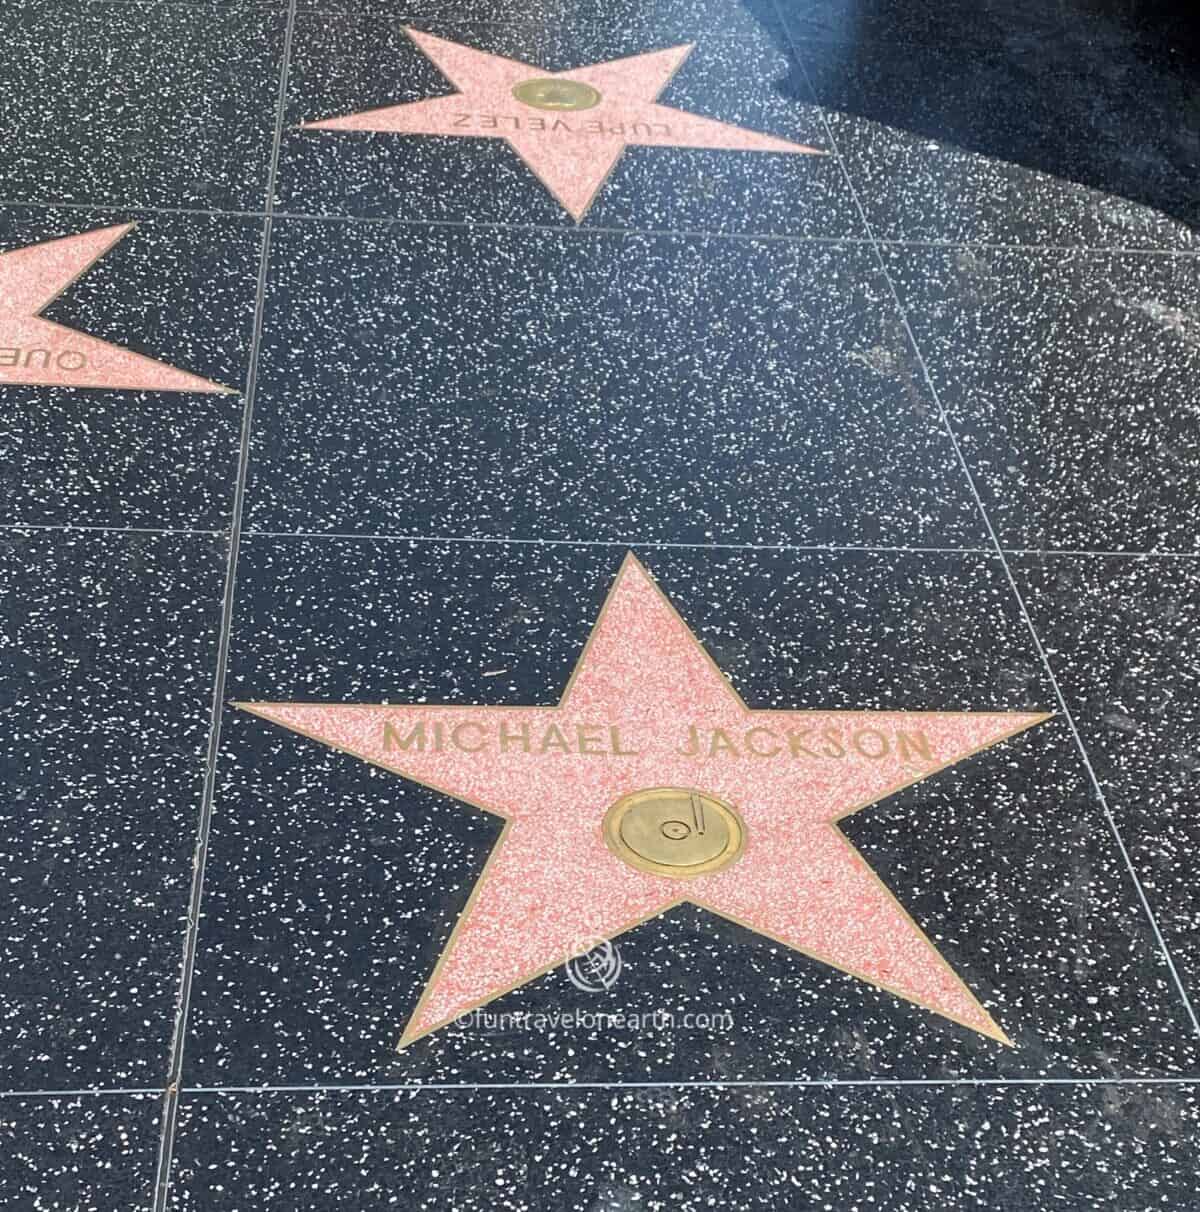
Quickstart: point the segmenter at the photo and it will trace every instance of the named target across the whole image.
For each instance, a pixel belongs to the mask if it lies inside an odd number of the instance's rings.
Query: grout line
[[[286,7],[286,0],[235,0],[229,4],[209,2],[202,0],[82,0],[84,7],[97,7],[105,5],[121,5],[143,8],[170,7],[195,8],[210,12],[221,11],[266,10],[276,9],[282,12]]]
[[[996,556],[993,546],[921,546],[842,543],[784,544],[733,542],[696,542],[638,539],[572,539],[489,536],[425,535],[384,532],[326,532],[258,530],[242,527],[240,534],[242,540],[253,538],[369,542],[514,545],[699,550],[858,553],[946,554]],[[228,535],[228,530],[56,523],[0,522],[0,531],[27,532],[88,532],[120,534],[177,535],[212,538]],[[1003,547],[1003,554],[1015,556],[1193,560],[1200,559],[1200,552],[1144,551]]]
[[[575,22],[564,16],[550,21],[534,17],[524,18],[491,19],[444,13],[413,14],[411,7],[373,3],[347,8],[321,0],[302,0],[298,12],[304,16],[350,17],[381,21],[392,21],[439,33],[477,28],[503,28],[561,35],[565,31],[596,35],[610,35],[628,32],[596,21]],[[756,40],[762,38],[763,30],[759,25],[740,31],[728,31],[711,27],[697,31],[693,23],[690,32],[676,32],[663,35],[647,28],[647,37],[662,37],[666,42],[710,40],[725,42],[734,42]]]
[[[114,1087],[93,1087],[89,1088],[65,1089],[0,1090],[0,1099],[43,1098],[73,1098],[89,1096],[99,1097],[116,1096],[146,1096],[161,1097],[165,1093],[161,1087],[138,1087],[134,1088]]]
[[[176,206],[141,205],[136,203],[92,202],[0,199],[0,207],[6,210],[25,209],[77,210],[91,212],[114,212],[122,214],[136,213],[166,215],[187,215],[234,219],[249,219],[262,220],[266,218],[266,211]],[[118,0],[118,2],[134,2],[134,0]]]
[[[856,544],[851,542],[820,544],[783,544],[732,542],[692,542],[642,539],[580,539],[489,536],[424,535],[407,533],[278,531],[247,528],[242,535],[246,538],[379,542],[512,545],[704,550],[757,551],[910,553],[997,556],[995,546],[925,546]],[[1002,554],[1020,556],[1063,557],[1076,556],[1137,559],[1158,558],[1193,560],[1200,559],[1200,552],[1134,551],[1003,547]]]
[[[1036,1078],[884,1079],[865,1078],[857,1079],[723,1079],[549,1082],[433,1082],[290,1085],[210,1086],[187,1087],[186,1095],[230,1094],[354,1092],[358,1093],[417,1092],[456,1092],[481,1090],[550,1091],[646,1089],[837,1088],[927,1088],[1152,1085],[1184,1086],[1200,1085],[1200,1076],[1115,1078],[1107,1077]]]
[[[194,10],[214,14],[219,12],[230,13],[285,11],[287,0],[239,0],[226,4],[206,3],[201,0],[83,0],[81,11],[86,15],[90,14],[101,15],[94,10],[110,7],[140,10],[144,12],[160,9]]]
[[[1105,254],[1133,256],[1138,255],[1194,258],[1200,255],[1200,248],[1193,249],[1158,247],[1133,247],[1121,246],[1006,243],[991,241],[965,241],[922,239],[878,239],[874,243],[883,247],[945,249],[982,249],[992,251]]]
[[[1079,253],[1095,256],[1115,255],[1200,258],[1200,249],[1144,248],[1118,246],[1072,245],[1053,245],[936,240],[877,240],[848,234],[823,236],[775,232],[748,232],[701,228],[624,227],[582,223],[574,225],[522,223],[475,219],[437,219],[395,216],[348,215],[279,211],[274,217],[296,222],[337,222],[362,225],[513,231],[577,237],[592,236],[728,240],[738,242],[827,247],[871,247],[876,244],[898,248],[957,249],[1038,253]]]
[[[352,7],[344,7],[321,0],[308,0],[297,5],[297,17],[349,17],[354,19],[411,24],[440,32],[462,31],[474,28],[507,29],[544,33],[549,29],[561,32],[566,27],[561,20],[549,25],[546,20],[533,17],[498,19],[480,18],[458,14],[413,14],[411,7],[373,3]],[[85,8],[112,5],[144,9],[165,8],[192,8],[209,12],[226,11],[285,10],[287,0],[239,0],[226,4],[207,3],[203,0],[82,0]],[[743,31],[732,32],[711,28],[700,31],[695,38],[724,42],[750,41],[761,38],[763,30],[749,27]],[[590,22],[570,23],[569,30],[589,34],[612,35],[612,26]],[[675,33],[667,37],[686,39],[683,33]]]
[[[248,529],[244,534],[248,538],[293,539],[301,540],[326,539],[341,541],[394,542],[532,546],[545,547],[559,546],[589,548],[595,547],[661,549],[755,551],[800,551],[907,552],[993,555],[990,548],[899,547],[844,544],[771,544],[682,542],[632,539],[548,539],[494,536],[460,536],[262,531]]]
[[[1200,559],[1200,552],[1148,551],[1135,551],[1082,549],[1062,548],[1031,548],[1003,547],[1003,553],[1012,555],[1045,556],[1051,557],[1066,556],[1114,557],[1140,559],[1147,558],[1188,559]]]
[[[775,1089],[816,1088],[933,1088],[992,1087],[1200,1086],[1200,1074],[1176,1076],[1099,1077],[897,1078],[702,1079],[609,1081],[525,1081],[350,1083],[282,1084],[191,1086],[182,1087],[179,1095],[367,1093],[411,1092],[464,1092],[487,1090],[569,1092],[576,1090],[769,1088]],[[0,1100],[102,1097],[161,1097],[165,1091],[156,1087],[94,1087],[69,1089],[0,1090]]]
[[[146,534],[159,535],[184,535],[202,537],[213,537],[227,534],[224,530],[154,527],[98,525],[70,523],[52,524],[41,524],[22,522],[0,523],[0,530],[47,532],[53,531],[68,532],[84,532]]]
[[[695,550],[900,553],[996,556],[993,546],[937,546],[840,543],[802,543],[692,542],[634,538],[622,539],[580,539],[491,536],[429,535],[387,532],[281,531],[241,528],[242,539],[252,538],[378,542],[598,547]],[[79,532],[216,537],[227,535],[229,530],[82,524],[69,522],[45,524],[16,521],[0,523],[0,531],[29,532]],[[1200,552],[1184,552],[1145,550],[1103,550],[1072,548],[1025,548],[1004,546],[1005,555],[1047,557],[1084,557],[1200,560]]]
[[[623,238],[664,237],[839,247],[848,246],[944,249],[978,249],[998,252],[1055,253],[1079,253],[1093,256],[1114,255],[1195,259],[1200,257],[1200,249],[1087,245],[1030,244],[977,241],[923,240],[889,240],[850,236],[818,236],[768,232],[741,232],[695,228],[619,227],[583,224],[534,224],[484,220],[434,219],[413,217],[307,213],[272,209],[269,218],[291,222],[336,223],[363,225],[525,232],[575,237],[606,236]],[[127,203],[0,199],[0,209],[54,209],[92,212],[139,213],[233,219],[266,219],[269,214],[265,211],[176,206],[156,206]],[[118,3],[135,3],[139,0],[113,0]]]
[[[433,33],[448,34],[476,28],[489,29],[507,29],[560,35],[567,32],[589,35],[611,36],[615,33],[629,32],[598,21],[575,22],[564,16],[551,21],[534,17],[524,18],[491,19],[443,13],[413,14],[411,7],[373,3],[347,8],[321,0],[302,0],[299,9],[300,15],[308,17],[346,17],[415,26]],[[661,34],[647,27],[646,34],[648,38],[661,38],[667,45],[704,40],[723,43],[760,41],[765,31],[761,25],[748,26],[743,30],[727,31],[713,24],[698,30],[693,22],[688,29]]]
[[[301,212],[280,212],[279,217],[295,222],[325,222],[331,220],[348,224],[390,226],[406,226],[493,231],[534,232],[544,235],[561,235],[574,237],[597,236],[628,238],[724,239],[733,241],[828,246],[869,246],[870,241],[861,237],[847,236],[808,236],[768,232],[760,233],[694,228],[664,228],[624,227],[582,223],[578,224],[550,224],[518,223],[488,220],[434,219],[394,216],[327,215]]]
[[[1086,771],[1160,950],[1161,955],[1195,1033],[1200,1036],[1200,1023],[1175,965],[1148,898],[1079,732],[1074,718],[1016,580],[935,384],[879,245],[875,244],[874,249],[879,269],[888,287],[898,315],[920,368],[926,386],[938,410],[945,432],[951,443],[969,490],[985,526],[1040,660],[1050,681],[1060,712],[1067,723]],[[830,127],[826,122],[827,137],[866,232],[874,234]],[[812,85],[798,48],[787,32],[795,57],[811,95]],[[776,12],[783,21],[779,0],[774,0]]]
[[[276,123],[265,191],[265,210],[238,461],[229,534],[229,547],[213,691],[205,776],[198,825],[175,1023],[171,1047],[158,1157],[153,1212],[165,1212],[168,1199],[193,977],[200,928],[203,886],[211,825],[235,597],[237,566],[263,326],[272,233],[272,209],[280,156],[297,0],[289,0],[281,60]]]

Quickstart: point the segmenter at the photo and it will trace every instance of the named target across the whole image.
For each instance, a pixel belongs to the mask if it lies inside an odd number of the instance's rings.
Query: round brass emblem
[[[603,830],[606,844],[620,859],[637,869],[674,878],[687,878],[716,871],[736,861],[743,848],[746,828],[733,807],[707,793],[681,788],[656,788],[635,792],[615,801],[605,816]]]
[[[587,84],[576,81],[552,78],[536,78],[524,81],[515,86],[512,91],[515,98],[522,103],[538,109],[556,111],[576,111],[589,109],[599,104],[601,97],[599,91]]]

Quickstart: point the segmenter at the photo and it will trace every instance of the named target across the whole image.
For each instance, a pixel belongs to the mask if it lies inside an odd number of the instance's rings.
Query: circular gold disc
[[[656,788],[634,792],[616,801],[605,815],[603,831],[607,846],[632,868],[675,878],[687,878],[716,871],[734,862],[740,856],[745,840],[745,825],[732,807],[708,793],[682,788]]]
[[[563,111],[576,111],[589,109],[600,103],[601,96],[600,92],[588,84],[570,80],[551,78],[535,78],[518,83],[512,91],[515,98],[522,103],[542,110]]]

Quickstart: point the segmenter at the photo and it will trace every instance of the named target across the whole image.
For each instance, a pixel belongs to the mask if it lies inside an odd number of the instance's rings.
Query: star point
[[[131,221],[0,253],[0,384],[16,384],[224,394],[238,394],[232,389],[42,317],[42,312],[138,225]]]

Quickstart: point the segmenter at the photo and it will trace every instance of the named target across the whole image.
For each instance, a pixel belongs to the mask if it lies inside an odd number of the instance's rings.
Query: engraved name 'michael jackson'
[[[455,113],[451,125],[456,128],[496,131],[519,130],[580,135],[628,136],[652,136],[671,137],[670,125],[663,122],[617,122],[589,119],[490,113],[478,113],[461,111]]]
[[[455,722],[387,721],[382,726],[382,749],[386,753],[455,751],[474,754],[520,753],[538,756],[560,754],[630,757],[646,752],[645,742],[624,732],[621,727],[606,723],[532,726],[525,722],[493,724],[464,718]],[[674,748],[679,756],[703,758],[737,757],[814,761],[878,761],[893,754],[906,762],[931,763],[936,760],[924,731],[866,727],[805,729],[775,729],[759,726],[741,730],[714,729],[683,725]]]

